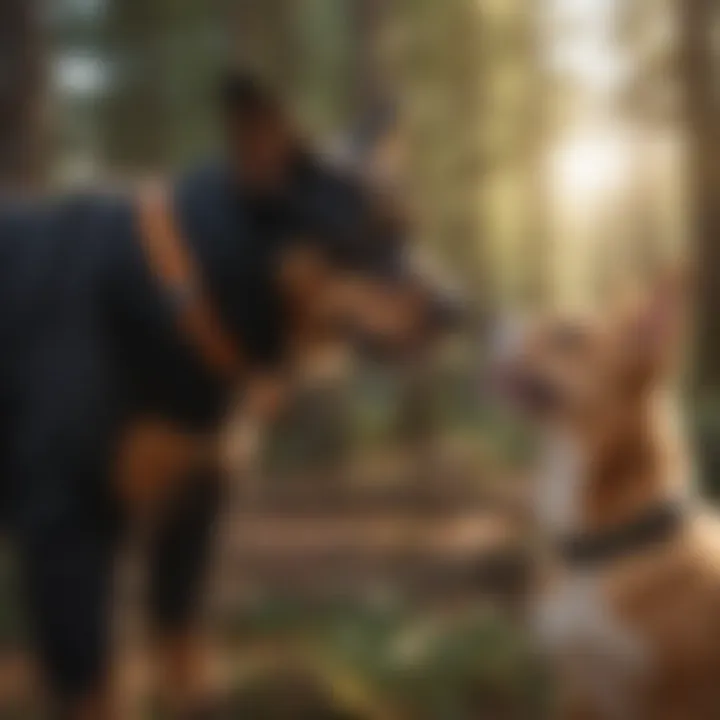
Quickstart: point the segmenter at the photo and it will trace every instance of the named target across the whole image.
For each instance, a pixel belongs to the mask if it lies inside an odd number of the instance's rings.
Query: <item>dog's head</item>
[[[509,324],[500,329],[493,372],[502,395],[524,414],[543,427],[553,427],[586,439],[603,440],[623,428],[624,420],[636,409],[641,408],[669,378],[675,363],[683,322],[683,285],[677,272],[666,274],[637,299],[621,308],[587,316],[565,317],[537,317],[526,322]]]
[[[423,345],[459,321],[461,314],[453,300],[448,300],[431,284],[416,276],[386,277],[361,267],[337,263],[313,242],[298,243],[280,256],[277,277],[288,315],[290,331],[307,344],[341,340],[351,343],[356,349],[383,357],[402,355]]]
[[[349,168],[307,149],[291,117],[273,92],[253,78],[232,72],[226,79],[222,95],[226,128],[226,148],[235,179],[251,203],[255,201],[274,216],[273,225],[282,224],[284,236],[275,250],[273,275],[289,319],[288,332],[314,342],[322,338],[352,337],[356,346],[375,353],[410,349],[436,335],[439,330],[460,320],[460,305],[433,283],[408,270],[406,260],[408,234],[400,200],[395,190],[400,170],[396,143],[388,141],[397,135],[393,122],[383,123],[356,149],[357,159]]]
[[[409,229],[402,213],[387,190],[374,186],[325,162],[311,157],[301,159],[296,188],[291,194],[289,227],[298,234],[287,239],[277,258],[277,278],[292,319],[301,321],[304,331],[350,339],[356,348],[384,356],[415,350],[445,330],[458,326],[464,320],[464,310],[459,298],[426,271],[421,271],[410,262]]]

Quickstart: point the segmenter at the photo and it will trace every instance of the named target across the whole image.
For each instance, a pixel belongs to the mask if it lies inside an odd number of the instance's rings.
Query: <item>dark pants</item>
[[[109,659],[108,636],[115,558],[123,526],[111,486],[110,461],[117,422],[107,409],[114,407],[110,383],[106,383],[108,362],[100,346],[82,348],[87,338],[97,339],[98,333],[79,333],[76,338],[66,331],[53,346],[51,337],[43,358],[34,353],[24,365],[12,390],[0,392],[0,495],[6,520],[19,551],[26,603],[37,652],[54,697],[65,705],[100,689]],[[194,478],[183,490],[153,540],[150,556],[149,610],[155,624],[164,632],[178,631],[191,621],[200,592],[218,503],[218,483],[216,478]]]
[[[118,431],[137,409],[153,412],[194,427],[206,428],[222,415],[225,388],[206,369],[177,332],[176,320],[147,265],[137,233],[134,200],[109,197],[104,195],[33,202],[0,202],[0,516],[13,535],[21,558],[27,605],[39,655],[55,695],[66,703],[99,689],[108,662],[108,625],[115,560],[122,526],[112,492],[111,474]],[[218,483],[199,479],[177,503],[155,537],[149,559],[151,567],[148,606],[158,631],[169,633],[186,628],[198,603],[218,499]],[[200,203],[213,203],[218,184],[201,182]],[[214,220],[206,242],[236,240],[235,231],[216,233]]]
[[[194,612],[200,603],[211,547],[211,542],[220,504],[220,482],[217,475],[197,478],[179,494],[154,536],[149,557],[148,609],[155,629],[162,633],[170,634],[184,630],[194,618]]]
[[[52,692],[61,705],[67,705],[100,689],[106,675],[110,651],[108,646],[114,564],[118,537],[116,532],[106,532],[93,523],[58,524],[52,534],[20,543],[23,574],[37,651]],[[190,629],[201,595],[219,497],[217,478],[198,478],[179,494],[173,506],[159,525],[151,543],[149,554],[147,609],[154,629],[167,637]]]
[[[97,690],[105,676],[109,656],[108,637],[115,559],[123,524],[112,492],[111,471],[117,432],[127,412],[115,349],[92,266],[87,269],[81,254],[77,262],[69,263],[66,272],[51,275],[57,284],[32,284],[28,278],[0,277],[0,298],[9,295],[0,310],[0,510],[19,551],[27,608],[39,658],[54,696],[66,705]],[[166,632],[178,630],[189,622],[198,602],[218,499],[217,483],[204,477],[190,485],[156,535],[151,554],[149,609],[155,623]],[[31,276],[38,262],[18,241],[14,255]]]

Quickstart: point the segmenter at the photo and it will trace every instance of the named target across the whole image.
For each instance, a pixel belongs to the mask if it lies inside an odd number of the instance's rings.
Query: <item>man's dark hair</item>
[[[241,120],[245,120],[261,116],[278,114],[281,110],[279,99],[271,88],[251,73],[237,70],[231,70],[225,72],[221,80],[219,90],[219,98],[221,109],[226,116]]]

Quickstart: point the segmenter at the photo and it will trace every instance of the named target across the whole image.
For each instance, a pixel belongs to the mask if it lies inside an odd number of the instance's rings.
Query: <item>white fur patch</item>
[[[557,432],[549,435],[542,450],[539,476],[535,484],[537,516],[543,530],[552,536],[555,536],[578,530],[582,522],[582,492],[584,484],[586,465],[584,454],[578,444],[568,435]]]
[[[643,642],[624,627],[612,614],[606,602],[600,580],[596,575],[589,573],[574,573],[564,578],[560,584],[540,598],[534,617],[534,626],[542,647],[562,662],[563,672],[570,674],[569,680],[587,695],[607,720],[633,720],[632,684],[648,665],[648,652]]]
[[[646,653],[642,643],[621,625],[608,606],[600,577],[597,573],[572,571],[539,600],[534,617],[534,625],[542,646],[555,657],[562,659],[563,671],[571,674],[573,683],[579,685],[608,720],[633,720],[630,684],[646,663]],[[536,504],[539,522],[549,537],[556,537],[582,530],[582,494],[585,486],[586,460],[581,448],[567,433],[553,432],[546,439],[538,480]]]
[[[490,344],[491,350],[491,355],[494,361],[499,364],[514,360],[521,348],[526,334],[526,326],[523,320],[518,316],[511,314],[507,314],[500,319],[493,330]]]

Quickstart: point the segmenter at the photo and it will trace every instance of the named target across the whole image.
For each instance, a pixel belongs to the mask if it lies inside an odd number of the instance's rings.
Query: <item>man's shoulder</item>
[[[190,168],[176,178],[174,185],[174,204],[178,219],[185,232],[199,247],[211,246],[219,248],[229,248],[239,245],[239,240],[247,240],[247,218],[244,206],[234,186],[229,168],[220,161],[210,160]]]

